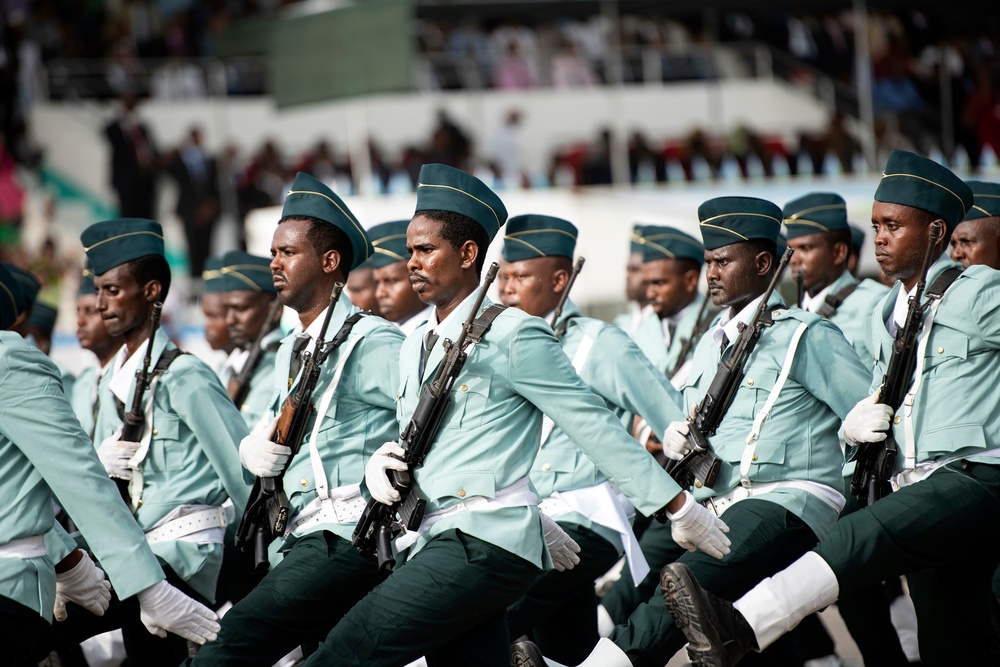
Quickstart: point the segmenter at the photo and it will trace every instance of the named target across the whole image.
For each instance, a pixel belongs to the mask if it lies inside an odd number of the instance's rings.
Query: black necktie
[[[438,334],[431,332],[425,337],[423,346],[421,352],[421,356],[419,368],[419,373],[422,378],[425,369],[425,365],[430,353],[439,337]]]
[[[308,335],[297,336],[293,344],[289,368],[288,385],[290,389],[300,370],[302,353],[312,338]]]

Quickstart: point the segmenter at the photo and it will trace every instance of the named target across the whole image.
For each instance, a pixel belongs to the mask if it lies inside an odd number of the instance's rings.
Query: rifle
[[[944,232],[941,221],[933,221],[930,228],[930,238],[913,295],[909,297],[905,323],[896,332],[887,371],[877,393],[877,402],[888,405],[896,411],[902,404],[916,369],[917,341],[923,325],[923,317],[931,302],[931,297],[921,304],[934,248]],[[856,467],[851,479],[851,494],[857,497],[862,506],[872,504],[892,491],[889,481],[893,473],[898,449],[891,424],[883,442],[861,443],[858,450]]]
[[[263,356],[264,350],[262,345],[263,339],[274,329],[269,328],[274,321],[282,305],[279,299],[275,298],[270,309],[269,313],[249,351],[248,357],[241,371],[230,378],[227,384],[227,391],[237,408],[241,408],[249,393],[251,378]]]
[[[803,299],[805,294],[804,281],[804,276],[802,272],[796,272],[794,276],[796,289],[796,306],[802,308]]]
[[[400,532],[417,530],[422,522],[426,503],[415,491],[412,472],[422,464],[432,445],[444,413],[450,403],[452,386],[467,360],[466,348],[469,337],[481,336],[482,332],[474,332],[474,325],[488,288],[495,278],[500,265],[493,263],[489,268],[480,292],[455,342],[445,339],[442,344],[446,354],[439,366],[432,381],[424,387],[410,420],[402,431],[399,441],[405,451],[403,460],[407,463],[407,471],[386,471],[393,486],[400,493],[401,499],[389,506],[372,498],[368,501],[352,536],[352,542],[363,556],[376,555],[380,572],[391,572],[395,564],[391,541]]]
[[[708,310],[707,307],[710,299],[707,294],[699,308],[694,329],[689,337],[683,340],[674,368],[667,374],[667,378],[671,378],[678,373],[683,366],[691,349],[694,344],[707,329],[706,325],[707,321],[706,314]]]
[[[152,351],[155,335],[159,327],[163,306],[163,302],[157,301],[152,305],[151,326],[143,361],[137,369],[132,404],[129,412],[124,415],[123,424],[120,440],[130,442],[139,442],[144,435],[145,419],[144,400],[146,392],[151,382],[150,366],[152,362]],[[131,507],[131,496],[129,490],[130,480],[115,479],[116,484],[127,506]]]
[[[559,338],[565,331],[565,326],[559,328],[563,331],[556,330],[556,325],[562,313],[563,308],[575,281],[585,262],[585,258],[581,256],[576,261],[572,269],[571,273],[551,318],[550,326]]]
[[[768,306],[768,300],[778,284],[794,250],[788,246],[780,259],[779,264],[749,323],[737,323],[739,333],[729,357],[720,361],[717,372],[707,392],[688,420],[689,428],[687,440],[692,449],[681,461],[670,460],[664,468],[684,489],[690,486],[697,488],[714,486],[721,467],[721,460],[715,456],[708,438],[715,434],[743,380],[745,366],[765,328],[772,324]]]
[[[312,397],[323,363],[333,348],[325,339],[330,320],[344,286],[343,282],[337,282],[334,286],[323,322],[312,354],[304,352],[300,377],[296,391],[288,396],[282,406],[272,441],[290,448],[291,453],[283,471],[275,477],[256,478],[246,507],[236,532],[235,541],[237,547],[245,553],[253,543],[255,553],[254,571],[261,576],[269,569],[267,547],[277,537],[284,534],[289,516],[290,506],[283,487],[284,472],[301,447],[309,419],[313,412]]]

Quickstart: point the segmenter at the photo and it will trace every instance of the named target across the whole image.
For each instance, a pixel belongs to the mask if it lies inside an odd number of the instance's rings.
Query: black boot
[[[525,637],[523,637],[511,644],[510,661],[511,667],[546,667],[542,653],[536,644]]]
[[[690,569],[682,563],[670,563],[661,572],[661,592],[676,625],[685,635],[688,640],[687,652],[692,664],[697,667],[729,667],[740,661],[748,652],[758,650],[754,633],[746,620],[732,604],[701,588]]]

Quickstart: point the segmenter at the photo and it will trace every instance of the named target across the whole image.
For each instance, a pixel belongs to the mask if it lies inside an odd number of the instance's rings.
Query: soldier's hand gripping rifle
[[[442,342],[445,353],[432,381],[424,387],[411,418],[400,435],[399,442],[405,451],[403,459],[407,464],[407,471],[388,470],[387,474],[393,486],[400,494],[400,500],[390,505],[379,502],[373,498],[368,501],[352,536],[353,545],[365,556],[377,555],[379,571],[390,572],[395,564],[391,542],[399,532],[417,530],[422,521],[427,500],[420,499],[413,482],[413,471],[422,464],[433,443],[443,415],[450,402],[452,388],[467,359],[466,346],[488,288],[495,279],[499,266],[494,262],[489,269],[477,298],[455,342],[446,339]]]
[[[151,326],[143,361],[136,370],[136,378],[131,408],[124,416],[120,440],[128,442],[140,442],[144,436],[145,426],[145,412],[144,407],[145,395],[151,382],[152,375],[150,367],[152,360],[152,351],[155,335],[159,327],[162,312],[163,302],[157,301],[152,305]],[[115,478],[115,482],[126,505],[131,506],[131,498],[129,490],[129,480]]]
[[[890,406],[895,411],[899,409],[910,386],[913,382],[917,359],[918,339],[923,326],[923,316],[930,305],[931,298],[921,304],[934,249],[943,234],[943,224],[935,220],[930,226],[930,239],[913,294],[908,298],[908,307],[905,323],[896,332],[887,371],[877,393],[877,402]],[[891,492],[890,479],[894,471],[898,448],[891,424],[883,442],[861,443],[856,456],[856,465],[851,482],[851,494],[857,497],[862,506],[870,505]]]
[[[275,477],[256,478],[235,536],[236,547],[245,552],[253,545],[255,556],[255,569],[258,575],[263,575],[269,567],[267,548],[273,540],[284,534],[289,516],[290,506],[283,487],[284,470]],[[345,283],[337,282],[334,287],[313,353],[303,353],[300,378],[295,392],[288,396],[282,406],[272,440],[291,449],[291,454],[285,465],[285,470],[301,447],[310,417],[313,412],[312,397],[322,366],[330,351],[330,343],[325,340],[330,320]]]
[[[768,302],[778,284],[794,250],[789,247],[785,251],[767,289],[762,296],[760,302],[748,324],[737,323],[739,334],[728,357],[720,361],[716,374],[708,390],[688,421],[689,426],[687,438],[691,451],[680,460],[670,460],[664,468],[683,489],[693,485],[697,488],[713,486],[720,471],[721,460],[716,457],[708,439],[715,434],[743,380],[745,367],[765,328],[772,324]]]
[[[551,318],[550,325],[557,337],[561,337],[565,333],[566,323],[563,323],[557,330],[556,326],[573,285],[585,262],[585,258],[581,256],[577,258],[566,284]]]
[[[241,371],[230,378],[227,384],[227,392],[238,409],[242,407],[250,391],[251,379],[258,366],[265,351],[262,344],[265,337],[273,330],[271,326],[274,322],[282,305],[279,299],[275,297],[266,320],[263,323],[253,344],[250,348],[248,357]]]

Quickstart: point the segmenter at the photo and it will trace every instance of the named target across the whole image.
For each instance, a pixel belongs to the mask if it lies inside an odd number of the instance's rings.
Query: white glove
[[[141,443],[119,440],[120,435],[117,433],[102,441],[97,450],[98,456],[110,477],[131,481],[134,472],[128,463],[140,447]]]
[[[673,421],[667,428],[662,439],[664,454],[669,458],[675,460],[682,460],[692,449],[686,438],[689,432],[689,423],[686,421]]]
[[[166,637],[167,632],[172,632],[199,645],[216,639],[220,627],[216,613],[186,595],[165,580],[161,581],[141,591],[137,595],[141,610],[140,619],[150,632],[162,638]]]
[[[291,455],[291,448],[274,442],[271,439],[276,428],[279,417],[274,418],[267,427],[259,431],[250,433],[241,440],[239,447],[239,458],[244,468],[257,477],[275,477],[283,472],[286,464]]]
[[[571,569],[581,561],[578,554],[582,548],[550,517],[540,510],[540,514],[546,545],[555,568],[559,572]]]
[[[848,444],[853,446],[863,443],[881,442],[885,440],[894,411],[891,406],[876,402],[877,393],[858,402],[843,421],[842,432],[845,440]]]
[[[399,493],[392,485],[387,474],[387,470],[406,471],[408,466],[401,458],[406,452],[396,441],[384,443],[372,456],[367,463],[365,469],[365,483],[372,497],[383,504],[390,505],[399,501],[401,497]]]
[[[94,562],[86,552],[82,552],[81,560],[70,569],[62,573],[57,573],[56,582],[56,597],[54,607],[54,620],[61,621],[67,619],[66,602],[74,602],[97,616],[103,616],[111,601],[110,582],[106,579],[105,574]]]
[[[724,534],[729,532],[729,528],[725,522],[713,512],[696,501],[691,493],[684,491],[685,503],[679,511],[673,514],[666,513],[671,522],[671,532],[673,540],[682,547],[692,552],[699,548],[705,553],[718,559],[729,553],[730,539]]]

